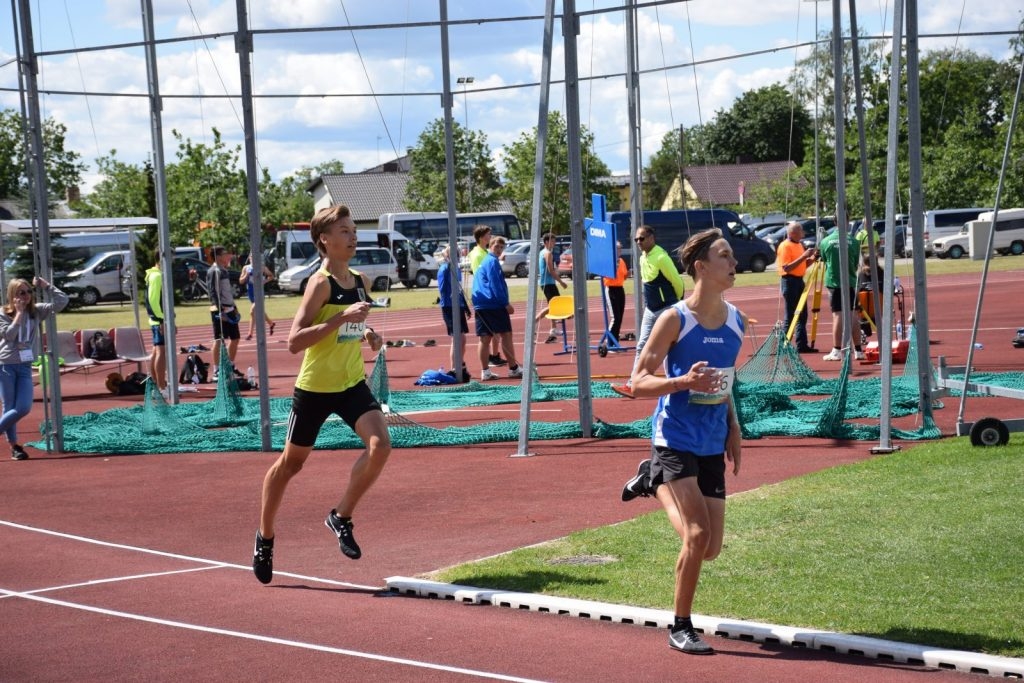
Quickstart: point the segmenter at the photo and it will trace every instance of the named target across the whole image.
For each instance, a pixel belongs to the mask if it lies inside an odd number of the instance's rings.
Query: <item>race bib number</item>
[[[19,356],[21,363],[30,362],[34,361],[34,354],[32,348],[27,348],[19,350]]]
[[[339,343],[344,341],[363,340],[366,327],[365,322],[353,323],[345,322],[339,329],[337,339]]]
[[[720,374],[719,389],[715,392],[704,393],[691,390],[689,394],[689,403],[693,404],[708,405],[716,405],[726,402],[730,397],[735,375],[735,367],[719,368],[712,370]]]

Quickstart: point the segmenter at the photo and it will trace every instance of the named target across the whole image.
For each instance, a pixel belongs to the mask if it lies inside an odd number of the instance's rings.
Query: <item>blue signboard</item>
[[[585,218],[584,225],[586,234],[587,256],[587,271],[598,276],[614,278],[617,270],[618,252],[616,230],[615,224],[606,221],[606,198],[600,194],[592,194],[592,201],[593,218]]]

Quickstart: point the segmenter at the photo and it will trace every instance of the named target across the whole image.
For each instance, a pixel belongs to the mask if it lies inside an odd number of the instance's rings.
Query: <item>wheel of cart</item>
[[[970,434],[970,439],[973,446],[994,446],[1007,444],[1009,440],[1009,429],[1006,424],[997,418],[987,417],[978,421],[971,427]]]

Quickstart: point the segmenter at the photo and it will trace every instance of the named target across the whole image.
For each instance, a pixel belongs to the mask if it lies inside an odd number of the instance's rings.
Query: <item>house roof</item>
[[[385,213],[406,211],[404,201],[409,175],[403,172],[365,172],[353,174],[325,175],[320,178],[333,203],[342,203],[348,206],[355,222],[377,221],[380,215]]]
[[[740,186],[742,182],[747,194],[754,185],[761,183],[775,181],[783,178],[787,170],[796,168],[796,164],[791,161],[777,161],[737,164],[689,166],[684,169],[685,176],[701,202],[709,202],[715,205],[740,204]]]
[[[353,219],[356,223],[376,222],[381,214],[406,211],[404,201],[410,166],[409,155],[403,156],[357,173],[329,174],[318,177],[311,180],[308,190],[315,195],[316,189],[321,183],[332,204],[342,203],[348,206],[352,213]]]

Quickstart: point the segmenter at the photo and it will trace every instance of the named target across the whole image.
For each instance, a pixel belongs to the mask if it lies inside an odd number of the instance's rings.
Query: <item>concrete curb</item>
[[[1024,678],[1024,659],[994,656],[965,651],[949,650],[848,634],[705,616],[695,614],[692,618],[695,627],[704,633],[726,638],[791,646],[865,657],[889,661],[1003,678]],[[402,595],[451,600],[466,604],[489,605],[627,624],[633,624],[668,629],[674,622],[674,615],[669,611],[551,596],[485,589],[430,581],[408,577],[394,576],[385,580],[388,590]]]

